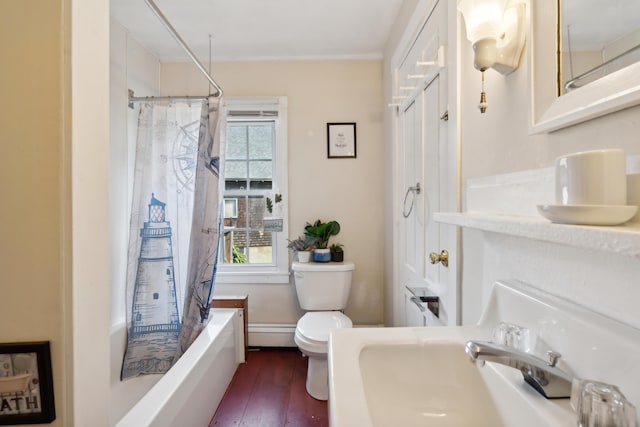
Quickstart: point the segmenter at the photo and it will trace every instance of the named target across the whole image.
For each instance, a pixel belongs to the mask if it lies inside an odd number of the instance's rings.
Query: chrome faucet
[[[551,351],[547,352],[550,360],[546,361],[534,355],[507,346],[486,341],[468,341],[465,346],[465,350],[473,363],[480,361],[483,367],[485,361],[499,363],[520,370],[526,382],[547,399],[570,398],[573,377],[555,366],[561,354]]]

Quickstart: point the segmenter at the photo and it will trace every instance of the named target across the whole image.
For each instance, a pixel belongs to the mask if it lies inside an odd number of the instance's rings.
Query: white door
[[[428,286],[434,287],[441,282],[441,268],[437,265],[431,264],[429,257],[430,252],[440,252],[440,225],[433,220],[433,212],[440,212],[440,193],[441,189],[440,170],[440,142],[442,137],[446,141],[446,135],[441,135],[440,128],[440,79],[439,74],[430,81],[424,90],[422,95],[424,107],[423,118],[423,144],[425,148],[423,157],[425,190],[424,205],[425,217],[425,226],[423,231],[425,236],[425,250],[423,254],[425,270],[424,279]]]
[[[419,285],[424,272],[423,257],[424,253],[424,235],[422,231],[424,227],[424,190],[419,188],[424,185],[422,161],[422,144],[416,142],[421,140],[422,110],[421,98],[417,98],[407,104],[400,115],[403,155],[403,184],[404,194],[402,210],[402,266],[401,275],[403,283]]]
[[[441,87],[442,79],[437,73],[421,92],[403,108],[399,116],[403,151],[403,173],[402,230],[401,283],[407,286],[427,287],[445,300],[451,296],[446,294],[448,276],[442,263],[432,264],[430,260],[430,252],[441,254],[441,226],[433,220],[433,213],[441,211],[441,174],[445,172],[441,166],[440,149],[441,143],[446,143],[446,125],[442,125],[440,118],[444,113],[446,106],[441,95],[446,89]],[[440,320],[442,324],[449,324],[450,313],[446,310],[441,310]],[[453,321],[455,325],[455,312]]]
[[[397,114],[399,168],[396,172],[398,211],[396,218],[398,237],[396,241],[398,252],[395,263],[397,281],[395,295],[400,301],[405,301],[405,286],[425,287],[441,298],[439,317],[435,322],[444,325],[457,325],[458,309],[457,275],[453,264],[446,266],[441,262],[431,264],[430,255],[441,256],[443,250],[454,258],[457,251],[457,233],[448,229],[433,220],[434,212],[457,210],[457,205],[453,206],[446,195],[457,191],[457,180],[447,179],[458,174],[450,168],[458,162],[451,162],[448,156],[457,154],[457,150],[448,150],[447,93],[447,70],[436,57],[444,51],[446,35],[446,2],[439,2],[398,69],[398,85],[414,89],[402,101]],[[422,64],[436,62],[440,65],[421,68]],[[407,324],[408,319],[406,311],[403,320],[395,323]]]

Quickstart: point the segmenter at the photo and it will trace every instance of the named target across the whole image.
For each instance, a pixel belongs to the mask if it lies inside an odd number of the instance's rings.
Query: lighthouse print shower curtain
[[[182,102],[142,104],[139,116],[127,269],[127,326],[128,336],[121,374],[122,379],[144,374],[165,373],[187,348],[206,324],[215,276],[221,208],[221,137],[225,120],[221,98],[209,97],[205,102],[192,105]]]

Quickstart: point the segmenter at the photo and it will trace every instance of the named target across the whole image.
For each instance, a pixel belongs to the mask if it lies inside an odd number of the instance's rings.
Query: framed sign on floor
[[[0,343],[0,425],[31,424],[49,423],[55,420],[55,411],[51,363],[50,347],[49,342],[5,343]]]

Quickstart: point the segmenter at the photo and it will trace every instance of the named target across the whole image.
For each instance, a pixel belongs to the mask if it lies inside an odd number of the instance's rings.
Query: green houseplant
[[[307,236],[300,236],[294,240],[288,240],[289,242],[287,246],[290,249],[294,251],[297,256],[299,262],[309,262],[312,250],[316,249],[316,241],[314,238]]]
[[[343,262],[344,260],[344,254],[343,245],[339,243],[335,243],[331,245],[330,244],[331,261],[334,262]]]
[[[316,262],[329,262],[331,258],[330,251],[328,245],[330,237],[338,234],[340,230],[340,224],[334,220],[329,221],[325,223],[318,219],[313,224],[307,223],[305,226],[305,235],[314,239],[315,239],[317,247],[314,251],[313,256],[313,260]]]

